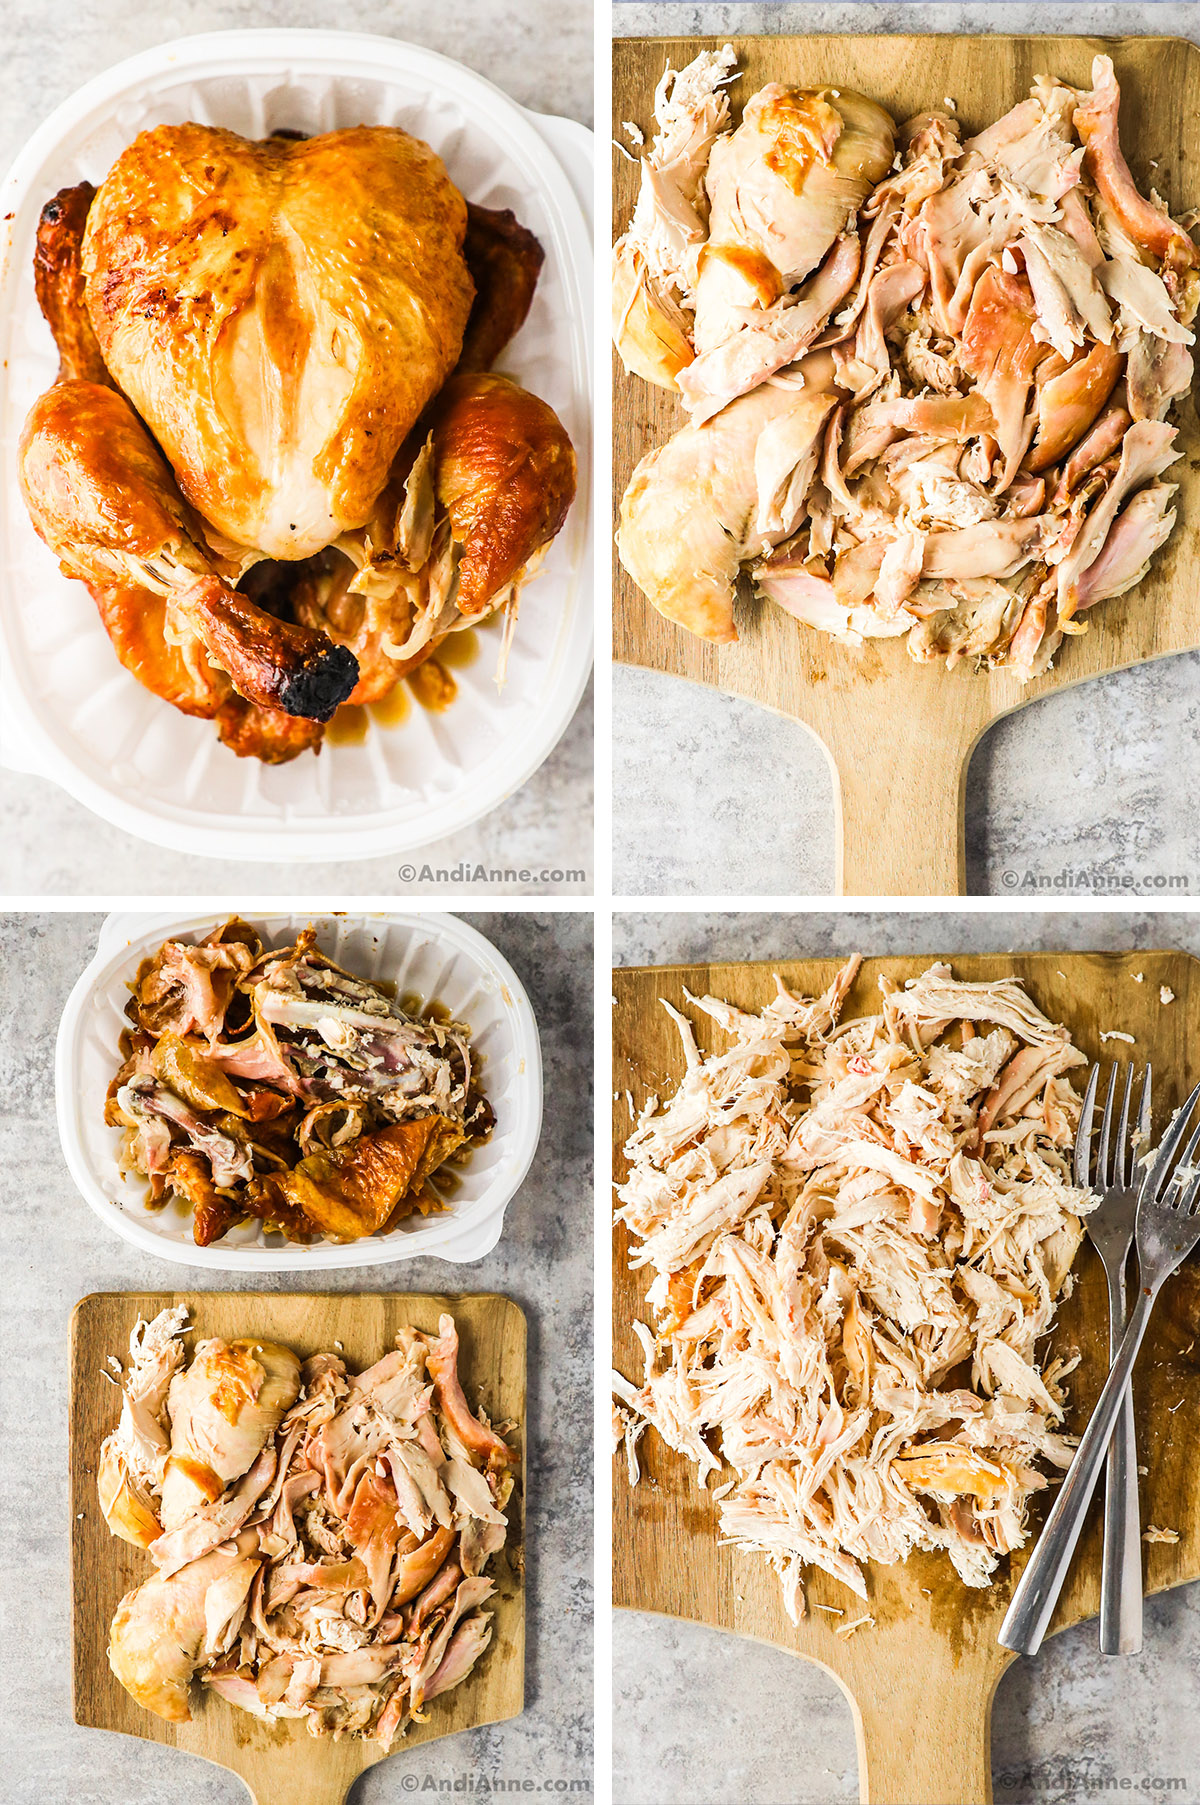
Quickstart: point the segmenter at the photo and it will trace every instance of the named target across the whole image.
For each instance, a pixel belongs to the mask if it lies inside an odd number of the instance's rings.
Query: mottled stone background
[[[362,1778],[352,1794],[353,1805],[383,1805],[406,1798],[414,1775],[426,1790],[503,1777],[516,1782],[592,1779],[592,1422],[591,917],[563,913],[465,916],[510,960],[528,990],[542,1038],[546,1110],[541,1142],[529,1176],[508,1208],[501,1243],[478,1264],[455,1265],[432,1259],[315,1276],[311,1284],[181,1268],[142,1254],[104,1228],[75,1190],[60,1153],[55,1122],[53,1058],[58,1021],[68,993],[95,951],[99,915],[0,915],[0,1409],[5,1457],[0,1464],[0,1679],[5,1705],[0,1731],[0,1801],[13,1805],[245,1805],[246,1789],[232,1773],[158,1744],[76,1727],[71,1721],[67,1472],[67,1336],[70,1313],[78,1298],[95,1290],[494,1290],[515,1298],[528,1317],[527,1628],[526,1710],[518,1719],[402,1752]]]
[[[831,1805],[859,1798],[851,1709],[832,1676],[779,1650],[686,1623],[621,1610],[614,1615],[614,1798],[617,1805],[676,1805],[684,1799],[732,1805]],[[991,1731],[996,1805],[1073,1805],[1121,1789],[1163,1796],[1154,1781],[1176,1780],[1169,1797],[1192,1798],[1200,1787],[1200,1729],[1195,1708],[1200,1650],[1200,1584],[1159,1595],[1146,1603],[1144,1651],[1121,1659],[1100,1656],[1094,1622],[1053,1636],[1034,1659],[1017,1661],[997,1689]],[[1200,917],[1170,913],[934,912],[917,913],[739,914],[627,914],[614,918],[613,963],[627,965],[875,954],[1179,948],[1200,957]],[[941,1729],[936,1697],[929,1699],[929,1735]],[[1180,1430],[1195,1438],[1195,1423]]]
[[[971,760],[967,787],[968,893],[1002,893],[1018,880],[1084,867],[1110,880],[1130,875],[1148,895],[1156,879],[1183,874],[1200,890],[1200,795],[1178,775],[1196,766],[1200,721],[1200,653],[1154,662],[1038,701],[988,731]],[[812,895],[829,892],[834,882],[833,781],[823,749],[806,727],[745,702],[656,672],[614,668],[614,891],[621,896]],[[1048,4],[686,4],[681,0],[623,0],[614,9],[615,35],[890,32],[1150,34],[1200,38],[1200,8],[1184,0],[1145,5]]]
[[[4,0],[0,7],[0,171],[5,170],[37,126],[88,78],[127,57],[182,35],[227,29],[274,26],[345,29],[401,38],[429,47],[470,66],[528,108],[591,122],[593,109],[593,12],[588,0],[337,0],[170,0],[158,7],[141,0]],[[191,856],[157,848],[110,825],[49,781],[0,770],[0,894],[80,896],[248,891],[258,895],[395,893],[400,854],[360,861],[279,867]],[[496,870],[587,870],[585,885],[503,883],[449,886],[456,892],[492,896],[545,891],[584,895],[592,883],[593,709],[590,683],[575,717],[553,754],[527,784],[476,825],[404,856],[418,866],[451,869],[462,861]],[[431,896],[447,886],[424,885],[416,893]]]

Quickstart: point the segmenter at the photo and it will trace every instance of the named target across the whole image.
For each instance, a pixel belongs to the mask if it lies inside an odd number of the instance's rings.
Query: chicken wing
[[[39,306],[51,329],[60,358],[59,380],[74,378],[112,386],[84,300],[84,282],[80,259],[80,248],[95,188],[85,182],[59,191],[42,209],[37,233],[34,264],[35,290]]]
[[[544,251],[538,239],[518,222],[511,210],[492,210],[468,203],[464,254],[476,291],[455,373],[487,371],[526,319],[544,260]]]

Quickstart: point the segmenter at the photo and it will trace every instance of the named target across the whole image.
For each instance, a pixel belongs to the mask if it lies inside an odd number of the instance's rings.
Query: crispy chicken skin
[[[575,494],[576,462],[569,438],[550,406],[507,379],[487,373],[455,376],[442,391],[433,420],[437,501],[447,510],[455,540],[461,545],[457,598],[458,609],[466,617],[481,615],[521,573],[531,558],[558,533]]]
[[[188,501],[228,539],[275,558],[302,559],[367,519],[400,445],[458,358],[474,292],[465,261],[466,205],[432,149],[400,130],[361,127],[302,141],[249,141],[225,129],[189,124],[144,132],[117,159],[92,203],[82,251],[87,303],[106,364],[165,451]]]
[[[169,597],[173,609],[247,699],[294,714],[326,720],[354,687],[358,671],[351,654],[311,629],[280,622],[255,607],[215,573],[209,555],[202,548],[171,473],[146,429],[122,395],[92,382],[69,380],[54,384],[32,407],[20,440],[20,482],[32,523],[68,573],[91,582],[132,581]]]
[[[520,328],[528,314],[545,255],[539,240],[518,222],[511,210],[494,210],[467,203],[468,222],[464,253],[476,292],[456,370],[460,373],[488,370]]]

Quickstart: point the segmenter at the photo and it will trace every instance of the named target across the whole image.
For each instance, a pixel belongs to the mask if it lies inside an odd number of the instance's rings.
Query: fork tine
[[[1178,1198],[1189,1186],[1193,1186],[1199,1176],[1192,1162],[1200,1145],[1200,1125],[1198,1125],[1176,1164],[1163,1199],[1167,1206],[1174,1209],[1179,1207]]]
[[[1126,1080],[1124,1088],[1121,1112],[1113,1158],[1113,1181],[1123,1191],[1129,1183],[1128,1172],[1129,1150],[1128,1144],[1130,1111],[1134,1073],[1134,1066],[1132,1061],[1126,1069]]]
[[[1091,1141],[1095,1100],[1099,1076],[1099,1063],[1094,1063],[1091,1069],[1081,1106],[1081,1112],[1074,1148],[1074,1175],[1076,1186],[1082,1189],[1090,1189]]]
[[[1112,1188],[1113,1184],[1110,1156],[1110,1135],[1118,1069],[1115,1060],[1110,1071],[1101,1123],[1099,1147],[1097,1157],[1097,1176],[1099,1185],[1105,1188]]]
[[[1147,1064],[1144,1073],[1137,1127],[1137,1132],[1140,1138],[1139,1153],[1144,1152],[1149,1143],[1152,1121],[1152,1066]],[[1131,1171],[1130,1178],[1131,1186],[1136,1173],[1137,1159],[1132,1162],[1135,1170]]]
[[[1185,1137],[1190,1119],[1200,1096],[1200,1084],[1197,1084],[1171,1122],[1160,1144],[1153,1161],[1146,1173],[1139,1194],[1139,1207],[1142,1199],[1156,1197],[1163,1187],[1164,1181],[1173,1166],[1176,1154]]]

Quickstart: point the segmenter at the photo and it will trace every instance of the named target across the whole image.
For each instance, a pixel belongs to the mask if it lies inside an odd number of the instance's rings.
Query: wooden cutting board
[[[135,1704],[111,1673],[106,1656],[109,1626],[119,1598],[154,1571],[146,1553],[111,1536],[98,1508],[94,1467],[102,1441],[119,1420],[120,1392],[100,1375],[109,1354],[125,1359],[136,1320],[185,1303],[198,1336],[270,1336],[305,1357],[322,1349],[342,1352],[351,1370],[361,1370],[388,1351],[403,1325],[436,1332],[439,1313],[449,1310],[459,1328],[464,1389],[495,1420],[517,1420],[524,1473],[526,1322],[518,1305],[499,1295],[197,1293],[94,1294],[81,1300],[72,1316],[70,1481],[73,1570],[73,1689],[75,1722],[177,1746],[234,1771],[243,1779],[256,1805],[342,1805],[358,1776],[382,1757],[369,1742],[314,1740],[297,1719],[268,1725],[193,1686],[191,1724],[171,1725]],[[523,1708],[525,1622],[519,1569],[502,1553],[490,1570],[497,1584],[492,1641],[476,1671],[459,1687],[431,1704],[427,1723],[413,1725],[389,1758],[400,1762],[418,1744],[519,1715]],[[522,1480],[510,1506],[510,1556],[520,1548]]]
[[[834,1676],[853,1706],[862,1799],[876,1805],[991,1805],[989,1730],[993,1690],[1013,1656],[995,1638],[1025,1556],[1003,1563],[991,1589],[967,1589],[944,1557],[920,1554],[902,1565],[869,1569],[867,1607],[834,1579],[815,1572],[807,1583],[809,1613],[796,1628],[783,1610],[778,1581],[763,1559],[717,1544],[717,1508],[695,1482],[694,1469],[649,1431],[638,1446],[644,1477],[634,1490],[625,1481],[623,1456],[614,1475],[614,1600],[617,1606],[685,1618],[767,1642],[821,1665]],[[1083,1053],[1153,1061],[1156,1134],[1200,1074],[1200,962],[1177,952],[1131,954],[1044,954],[953,958],[955,972],[969,981],[1017,974],[1049,1017],[1068,1023]],[[1143,1523],[1178,1530],[1178,1545],[1145,1545],[1146,1588],[1157,1591],[1200,1578],[1200,1493],[1194,1456],[1200,1405],[1200,1268],[1192,1265],[1164,1288],[1137,1370],[1136,1391]],[[729,1044],[711,1022],[688,1008],[684,990],[759,1009],[774,995],[774,972],[801,993],[820,993],[838,967],[832,960],[634,969],[614,973],[614,1170],[619,1183],[628,1171],[622,1150],[636,1110],[648,1095],[668,1096],[683,1072],[678,1035],[658,999],[662,996],[690,1015],[706,1050]],[[1081,1430],[1107,1372],[1107,1304],[1102,1267],[1086,1241],[1075,1266],[1079,1282],[1054,1331],[1054,1345],[1078,1347],[1084,1358],[1069,1383],[1076,1405],[1067,1428]],[[646,1275],[628,1273],[628,1232],[618,1224],[614,1248],[614,1360],[618,1370],[637,1380],[643,1368],[630,1323],[645,1316]],[[1056,1630],[1096,1614],[1099,1600],[1100,1522],[1095,1506],[1055,1619]],[[900,982],[928,967],[929,958],[867,959],[842,1017],[874,1011],[880,971]],[[867,1610],[877,1623],[839,1641],[833,1629]],[[1110,1667],[1111,1710],[1119,1715],[1123,1666],[1115,1658]],[[1102,1029],[1134,1033],[1137,1045],[1098,1041]],[[1165,983],[1177,999],[1164,1008],[1158,991]],[[814,1608],[820,1603],[846,1611],[842,1620]]]
[[[797,623],[776,606],[751,602],[748,583],[737,611],[739,643],[718,649],[658,616],[614,559],[614,657],[758,702],[805,724],[821,740],[834,772],[838,891],[849,895],[958,894],[965,887],[964,794],[970,754],[989,725],[1028,702],[1100,674],[1200,646],[1200,425],[1190,398],[1179,411],[1183,456],[1169,478],[1180,485],[1176,531],[1144,581],[1125,596],[1096,606],[1088,633],[1065,641],[1049,674],[1024,686],[1010,674],[915,665],[900,640],[874,640],[852,649]],[[733,38],[742,74],[731,90],[733,113],[765,82],[856,87],[884,104],[898,121],[949,96],[967,132],[980,129],[1026,95],[1035,73],[1051,71],[1075,85],[1089,86],[1092,57],[1101,49],[1112,55],[1122,90],[1121,141],[1143,191],[1153,184],[1177,211],[1200,203],[1200,46],[1167,37],[831,36]],[[623,39],[614,42],[613,137],[626,144],[621,122],[633,121],[651,138],[654,88],[668,62],[676,68],[728,39]],[[676,397],[625,372],[614,358],[614,504],[618,505],[636,461],[686,422]],[[614,152],[614,236],[628,224],[637,188],[637,166]],[[1065,759],[1055,781],[1070,782]]]

